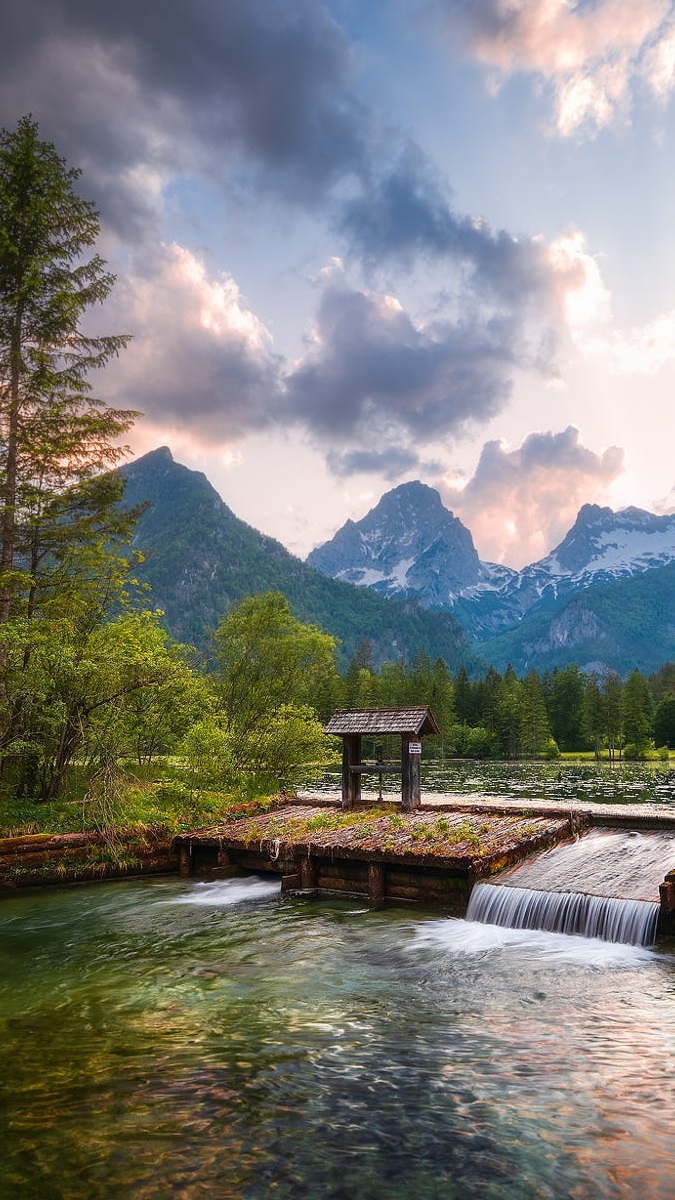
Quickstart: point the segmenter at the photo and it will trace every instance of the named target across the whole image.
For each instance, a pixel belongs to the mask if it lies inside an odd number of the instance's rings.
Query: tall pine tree
[[[96,207],[75,192],[80,171],[67,166],[52,144],[39,139],[37,123],[29,116],[20,120],[14,131],[0,131],[0,625],[10,619],[14,599],[22,599],[31,616],[47,563],[51,570],[68,560],[71,569],[74,549],[122,532],[124,523],[115,507],[123,489],[116,476],[98,479],[124,455],[119,441],[137,414],[111,408],[92,394],[90,376],[121,351],[128,339],[125,335],[93,336],[83,330],[83,319],[90,307],[106,300],[115,280],[98,254],[87,256],[100,231]]]

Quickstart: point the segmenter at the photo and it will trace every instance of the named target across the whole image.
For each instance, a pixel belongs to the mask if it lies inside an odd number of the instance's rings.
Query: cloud
[[[133,334],[131,345],[105,373],[106,399],[140,408],[150,423],[188,431],[207,444],[215,440],[230,443],[273,424],[280,393],[280,359],[274,353],[268,331],[244,303],[234,279],[227,275],[209,279],[203,263],[182,247],[171,244],[140,256],[117,289],[109,320]]]
[[[51,137],[68,159],[85,167],[106,218],[128,226],[130,199],[139,220],[152,217],[156,189],[171,175],[192,171],[232,188],[235,158],[247,163],[261,183],[304,203],[313,202],[331,183],[361,169],[366,158],[365,139],[368,117],[351,88],[353,69],[351,48],[345,35],[324,6],[309,0],[192,0],[188,13],[182,0],[143,4],[125,0],[26,0],[3,15],[3,74],[0,83],[0,110],[5,126],[29,110],[38,118],[43,136]]]
[[[537,336],[530,338],[517,312],[495,313],[465,304],[462,317],[422,323],[407,312],[392,294],[351,289],[337,265],[321,275],[317,310],[304,356],[291,363],[275,350],[270,332],[247,305],[236,282],[228,273],[210,274],[204,262],[184,247],[163,244],[136,251],[108,303],[105,325],[132,333],[131,346],[109,366],[102,381],[106,400],[142,410],[147,424],[165,433],[171,429],[205,447],[232,448],[251,435],[268,429],[301,431],[324,453],[329,470],[338,477],[370,471],[391,481],[415,470],[432,471],[430,461],[447,441],[490,419],[508,403],[515,370],[526,367],[547,375],[551,364]]]
[[[579,341],[587,357],[601,361],[613,375],[639,375],[656,376],[663,368],[675,362],[675,310],[660,315],[643,326],[635,327],[629,331],[613,330],[606,332],[593,332]]]
[[[153,240],[162,218],[165,192],[173,181],[196,176],[219,188],[229,202],[251,194],[320,211],[358,259],[371,267],[383,262],[406,270],[416,257],[444,256],[465,273],[464,283],[490,302],[538,306],[550,291],[550,268],[542,242],[491,229],[483,219],[453,210],[449,186],[417,144],[384,123],[372,106],[359,98],[355,54],[345,32],[318,0],[195,0],[187,16],[182,0],[140,5],[129,0],[27,0],[11,7],[3,27],[4,68],[0,82],[0,119],[7,127],[28,110],[69,161],[83,167],[86,191],[95,199],[105,222],[125,241]]]
[[[558,543],[573,523],[582,503],[606,503],[608,487],[623,471],[623,451],[614,445],[599,455],[580,444],[578,429],[569,427],[560,433],[540,432],[530,434],[518,449],[507,449],[499,440],[485,443],[473,477],[461,488],[446,480],[440,488],[444,503],[453,509],[470,528],[482,558],[519,567],[539,559]]]
[[[412,143],[406,146],[392,165],[384,167],[365,180],[361,189],[340,208],[336,225],[354,253],[372,267],[384,260],[408,263],[419,255],[436,259],[441,255],[465,267],[467,272],[465,281],[484,296],[520,306],[532,303],[538,304],[551,289],[551,266],[543,241],[537,238],[518,238],[503,230],[494,231],[483,218],[455,213],[451,206],[449,188],[437,175],[427,157]]]
[[[646,79],[651,89],[661,94],[672,89],[674,64],[673,31],[669,16],[671,5],[664,0],[600,0],[593,4],[553,0],[437,0],[451,36],[462,39],[479,62],[491,69],[493,86],[498,87],[500,81],[519,72],[531,73],[551,87],[557,133],[566,137],[583,128],[593,131],[606,125],[629,107],[633,88]]]
[[[380,293],[350,290],[345,286],[330,282],[321,298],[308,352],[287,376],[286,410],[290,418],[303,424],[318,439],[349,448],[350,455],[341,458],[341,471],[358,460],[350,456],[355,447],[376,444],[382,462],[391,465],[391,447],[410,449],[437,437],[458,433],[470,422],[483,422],[499,411],[509,396],[512,372],[517,361],[517,329],[512,317],[482,317],[477,313],[456,322],[440,321],[427,325],[415,322],[394,297]],[[378,458],[370,452],[371,464]]]
[[[400,479],[402,475],[413,473],[420,468],[420,457],[414,448],[394,445],[385,449],[357,449],[349,451],[330,450],[326,456],[327,464],[334,475],[341,477],[362,473],[371,473],[379,475],[388,480]]]

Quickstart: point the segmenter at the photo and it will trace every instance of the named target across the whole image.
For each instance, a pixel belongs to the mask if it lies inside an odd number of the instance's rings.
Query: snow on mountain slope
[[[596,505],[584,505],[564,539],[549,555],[519,571],[479,560],[469,530],[443,506],[438,492],[418,482],[412,482],[393,489],[359,522],[348,521],[331,540],[312,552],[307,562],[323,573],[388,594],[415,593],[428,608],[453,608],[472,635],[480,637],[513,628],[533,609],[551,608],[561,599],[593,585],[628,578],[675,561],[675,515],[660,516],[632,507],[618,512]]]
[[[469,530],[443,506],[439,493],[416,480],[399,486],[383,496],[377,505],[359,523],[349,520],[330,541],[312,551],[307,560],[308,564],[327,575],[372,588],[384,594],[411,593],[418,595],[427,608],[449,608],[457,595],[487,576],[477,554]]]

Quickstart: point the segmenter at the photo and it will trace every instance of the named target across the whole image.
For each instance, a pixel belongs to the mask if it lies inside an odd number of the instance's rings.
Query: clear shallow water
[[[565,802],[572,800],[612,803],[654,803],[675,808],[675,768],[669,763],[618,763],[573,762],[555,763],[454,761],[439,764],[428,760],[422,767],[422,792],[464,795],[478,798],[482,795]],[[339,769],[330,769],[317,784],[305,789],[306,794],[340,794],[341,778]],[[395,774],[383,776],[383,794],[400,795],[400,778]],[[377,795],[377,776],[363,776],[363,795]]]
[[[482,926],[403,907],[372,911],[355,901],[309,901],[281,898],[268,881],[199,883],[170,880],[87,886],[6,900],[0,904],[0,1027],[3,1045],[0,1194],[16,1200],[142,1200],[292,1197],[316,1200],[452,1200],[468,1197],[484,1200],[672,1200],[675,1188],[675,959],[672,954],[555,935]]]

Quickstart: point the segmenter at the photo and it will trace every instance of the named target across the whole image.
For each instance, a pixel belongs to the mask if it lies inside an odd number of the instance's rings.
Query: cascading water
[[[675,865],[675,841],[671,833],[596,829],[571,842],[559,845],[524,861],[502,873],[497,883],[475,885],[467,911],[467,920],[510,928],[536,930],[598,938],[608,942],[647,946],[653,944],[656,936],[660,907],[655,898],[666,872]],[[578,890],[581,879],[586,892]]]
[[[605,941],[644,946],[653,944],[656,934],[660,905],[650,901],[591,895],[572,892],[548,892],[524,888],[486,884],[478,884],[473,888],[466,916],[467,920],[510,928],[528,929],[599,938]]]

